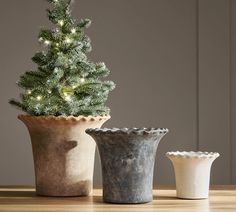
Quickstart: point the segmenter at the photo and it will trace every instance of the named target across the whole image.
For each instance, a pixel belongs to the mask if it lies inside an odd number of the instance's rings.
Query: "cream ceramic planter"
[[[36,188],[36,192],[38,195],[49,196],[86,196],[90,194],[93,186],[93,178],[94,160],[96,144],[92,138],[84,132],[88,128],[98,128],[110,118],[110,116],[102,116],[94,117],[90,116],[86,117],[82,116],[76,117],[67,117],[61,116],[57,117],[53,116],[38,116],[20,115],[18,118],[25,123],[29,131],[31,139],[33,152],[35,172]]]
[[[175,173],[176,183],[177,197],[187,199],[199,199],[208,198],[209,189],[210,175],[211,166],[214,160],[219,157],[219,153],[197,152],[175,152],[169,152],[165,155],[171,160],[174,167]]]

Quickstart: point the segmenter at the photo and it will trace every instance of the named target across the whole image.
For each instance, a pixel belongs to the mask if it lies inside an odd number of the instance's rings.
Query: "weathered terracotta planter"
[[[97,144],[101,158],[103,181],[103,198],[105,202],[118,203],[144,203],[152,201],[153,175],[156,152],[160,139],[169,131],[166,129],[155,129],[153,128],[149,129],[145,128],[139,129],[135,128],[131,129],[126,128],[122,129],[113,128],[115,129],[89,129],[85,131],[94,138]]]
[[[103,116],[94,117],[90,116],[86,117],[82,116],[76,117],[65,117],[61,116],[57,117],[53,116],[38,116],[20,115],[18,118],[25,123],[29,131],[31,138],[33,153],[35,170],[36,192],[38,195],[49,196],[86,196],[91,193],[93,185],[93,174],[95,150],[96,144],[92,138],[85,133],[85,129],[93,127],[99,127],[111,117],[107,116]]]
[[[208,198],[209,191],[210,175],[211,166],[214,160],[219,157],[219,153],[207,152],[178,152],[169,152],[165,154],[171,161],[174,167],[175,172],[176,182],[177,197],[187,199],[201,199]]]

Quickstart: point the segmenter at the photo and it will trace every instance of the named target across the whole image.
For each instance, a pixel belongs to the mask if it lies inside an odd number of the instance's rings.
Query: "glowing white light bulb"
[[[65,42],[69,44],[70,43],[73,41],[69,38],[66,38]]]
[[[42,100],[42,96],[37,96],[37,100],[39,101]]]
[[[80,80],[81,83],[84,83],[85,81],[84,77],[83,79],[82,77]]]
[[[68,93],[64,92],[63,94],[64,94],[66,102],[67,101],[71,101],[72,100],[70,95]]]
[[[50,43],[50,41],[46,40],[44,41],[45,45],[49,45]]]
[[[61,20],[58,22],[60,26],[63,26],[64,25],[64,21],[62,20]]]
[[[33,91],[29,90],[28,89],[27,94],[32,94],[32,92]]]
[[[71,101],[71,97],[70,96],[66,96],[65,99],[67,101]]]
[[[56,43],[56,46],[59,47],[59,43]]]
[[[75,34],[76,33],[76,29],[74,28],[72,28],[71,31],[72,34]]]
[[[51,94],[53,92],[50,90],[48,90],[48,93]]]
[[[74,89],[78,86],[75,85],[71,87],[73,88]]]
[[[66,95],[65,98],[66,101],[71,101],[72,100],[70,95]]]

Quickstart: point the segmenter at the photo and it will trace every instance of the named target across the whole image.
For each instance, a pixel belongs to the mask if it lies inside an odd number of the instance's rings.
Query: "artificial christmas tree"
[[[20,101],[14,99],[9,102],[27,113],[27,115],[20,115],[19,119],[25,123],[29,130],[32,142],[35,166],[36,182],[36,190],[38,194],[52,196],[72,196],[87,195],[91,193],[95,147],[95,142],[85,132],[86,128],[93,127],[100,127],[104,122],[110,118],[109,113],[109,109],[105,105],[109,92],[115,88],[114,82],[108,81],[101,81],[100,78],[108,75],[109,71],[104,63],[94,63],[90,61],[86,55],[92,50],[90,39],[84,34],[84,29],[90,26],[91,22],[89,19],[85,19],[78,23],[72,18],[70,8],[71,0],[48,0],[52,7],[51,9],[47,10],[49,19],[55,26],[55,29],[42,29],[39,34],[39,41],[45,48],[45,50],[37,53],[32,59],[37,65],[37,70],[26,72],[20,79],[18,84],[22,91]]]
[[[108,94],[114,87],[114,83],[109,81],[103,82],[99,80],[99,77],[104,77],[108,75],[109,71],[104,63],[92,63],[85,54],[91,51],[91,46],[90,39],[84,34],[84,28],[89,27],[91,21],[87,19],[82,20],[79,24],[76,24],[70,13],[70,1],[64,0],[48,0],[53,6],[53,10],[48,10],[49,19],[56,25],[56,29],[42,29],[39,35],[39,41],[46,46],[46,51],[36,53],[32,59],[38,66],[38,70],[27,72],[20,78],[18,85],[25,90],[21,95],[22,102],[12,100],[9,102],[31,115],[53,115],[57,116],[62,115],[71,115],[75,116],[84,115],[105,115],[109,114],[109,108],[103,105],[107,99]]]

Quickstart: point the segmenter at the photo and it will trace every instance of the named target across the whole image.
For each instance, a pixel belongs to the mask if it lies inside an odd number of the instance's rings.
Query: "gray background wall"
[[[112,71],[111,77],[117,84],[117,88],[111,95],[108,103],[112,110],[112,120],[105,125],[118,127],[129,126],[145,126],[168,127],[171,131],[163,140],[159,146],[154,180],[155,184],[169,184],[174,183],[174,174],[170,163],[163,154],[170,150],[192,150],[217,151],[221,153],[221,157],[215,162],[212,172],[212,184],[227,184],[236,183],[236,129],[236,0],[82,0],[76,0],[74,6],[74,14],[77,18],[88,17],[93,20],[93,25],[87,32],[93,42],[94,49],[90,57],[96,61],[105,61]],[[16,119],[18,111],[8,105],[8,99],[18,95],[19,91],[15,84],[21,74],[25,71],[34,67],[30,59],[38,48],[37,37],[39,26],[46,26],[48,21],[45,15],[46,2],[42,0],[6,0],[0,2],[0,95],[1,99],[0,122],[0,184],[34,184],[34,175],[30,140],[25,126]],[[95,171],[95,185],[99,186],[101,182],[100,160],[96,160]]]

